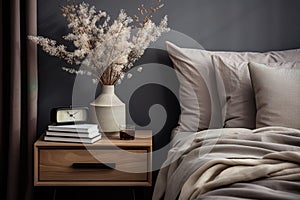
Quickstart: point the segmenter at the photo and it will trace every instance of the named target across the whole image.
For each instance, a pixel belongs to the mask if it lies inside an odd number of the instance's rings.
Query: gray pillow
[[[248,67],[248,62],[237,62],[233,60],[226,59],[222,59],[217,56],[213,56],[212,58],[214,66],[215,66],[218,85],[219,98],[223,100],[222,106],[224,115],[224,127],[229,128],[239,127],[253,129],[255,128],[255,115],[256,117],[255,101],[250,79]]]
[[[210,128],[220,128],[224,126],[225,122],[225,108],[226,98],[224,98],[224,90],[218,90],[216,79],[215,69],[213,65],[211,56],[215,55],[240,63],[247,61],[251,61],[267,63],[281,61],[300,61],[300,49],[275,52],[262,53],[240,52],[216,52],[197,49],[193,49],[181,48],[169,42],[166,42],[167,50],[172,61],[180,84],[179,89],[179,94],[181,110],[180,118],[178,123],[179,125],[175,131],[189,131],[193,132]],[[237,124],[233,127],[244,127],[244,124]],[[250,109],[255,110],[255,106],[254,103]],[[255,124],[255,116],[253,116],[252,123]],[[248,81],[250,84],[250,79],[248,74]]]
[[[239,127],[253,129],[256,127],[256,112],[255,101],[248,68],[248,61],[250,61],[268,64],[272,67],[276,67],[280,66],[282,62],[295,61],[300,61],[299,53],[295,50],[294,52],[290,51],[259,53],[247,53],[237,54],[228,58],[215,55],[211,57],[216,70],[216,79],[220,101],[224,117],[224,127],[232,128]]]
[[[178,122],[179,126],[175,130],[176,133],[178,131],[183,132],[193,132],[210,128],[218,128],[222,127],[222,120],[220,114],[221,114],[218,95],[217,93],[216,86],[214,69],[212,66],[209,52],[204,50],[181,48],[169,42],[166,42],[167,49],[169,56],[173,62],[177,77],[179,81],[179,94],[181,110],[181,114]]]
[[[282,67],[276,68],[271,68],[263,64],[259,64],[250,62],[249,67],[250,74],[255,96],[257,110],[256,121],[256,127],[258,128],[266,126],[281,126],[300,129],[300,63],[288,63],[282,64]]]

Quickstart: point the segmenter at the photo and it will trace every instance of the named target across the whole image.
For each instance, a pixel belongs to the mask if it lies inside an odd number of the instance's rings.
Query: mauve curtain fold
[[[35,35],[37,30],[36,23],[36,0],[11,0],[9,1],[1,1],[0,6],[1,11],[0,22],[1,22],[0,41],[1,48],[0,53],[0,73],[1,77],[0,93],[1,97],[0,104],[0,143],[1,147],[0,168],[1,172],[0,195],[0,200],[33,199],[33,144],[36,138],[37,106],[37,55],[36,46],[26,39],[28,34]]]

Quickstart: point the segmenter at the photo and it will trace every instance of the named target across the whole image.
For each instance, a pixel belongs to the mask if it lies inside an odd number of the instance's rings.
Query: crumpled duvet
[[[232,128],[208,130],[195,133],[178,133],[173,140],[173,146],[170,150],[168,156],[159,173],[155,187],[153,196],[153,200],[164,199],[168,200],[179,199],[269,199],[300,199],[300,130],[282,127],[266,127],[254,130],[238,128]]]

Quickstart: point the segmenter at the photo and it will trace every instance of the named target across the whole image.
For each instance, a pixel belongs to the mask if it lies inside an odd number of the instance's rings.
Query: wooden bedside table
[[[92,144],[68,143],[43,141],[43,135],[34,143],[34,185],[37,186],[152,186],[152,132],[148,130],[136,130],[136,140],[120,140],[118,136],[106,138],[104,137],[96,143]]]

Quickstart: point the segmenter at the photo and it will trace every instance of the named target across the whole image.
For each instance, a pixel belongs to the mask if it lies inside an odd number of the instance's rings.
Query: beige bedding
[[[193,134],[189,134],[181,133],[176,136],[173,147],[169,153],[168,158],[160,172],[154,189],[153,199],[246,199],[300,199],[300,130],[281,127],[268,127],[254,130],[233,128],[231,129],[220,129],[204,131]]]

